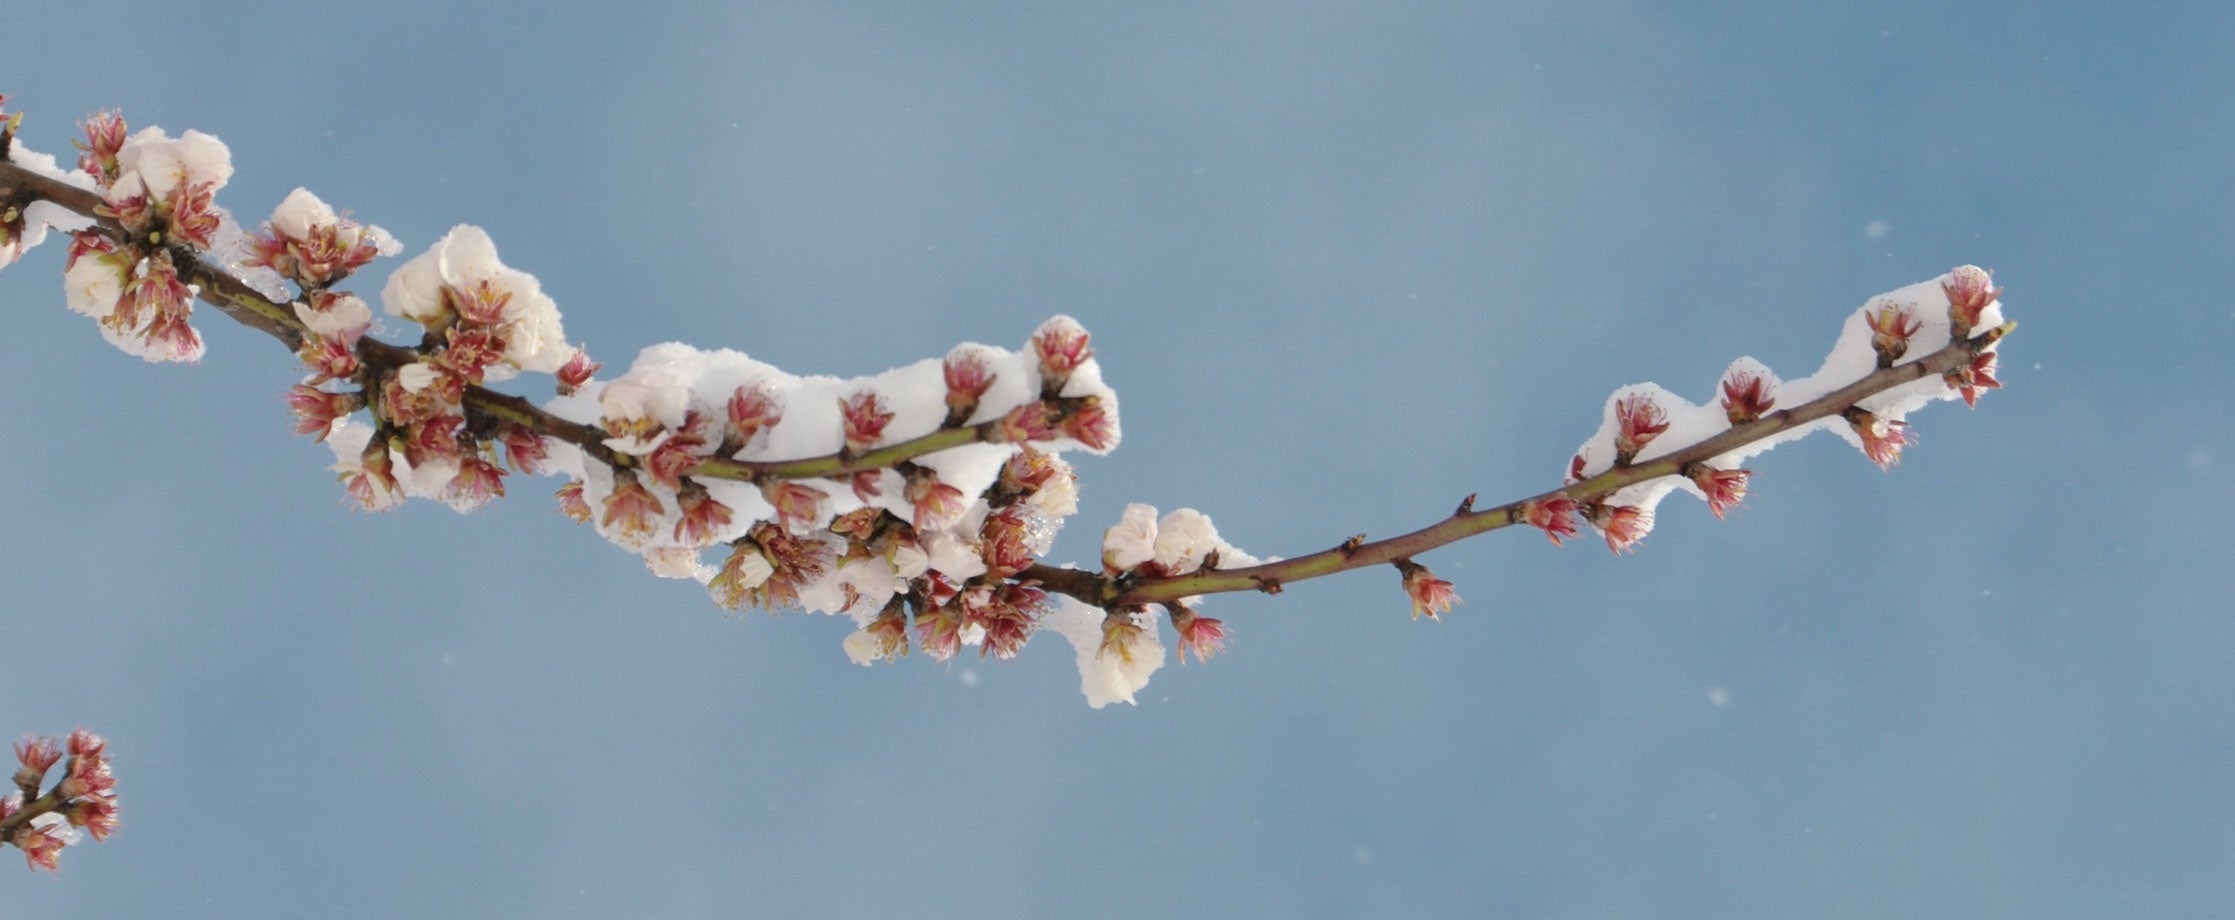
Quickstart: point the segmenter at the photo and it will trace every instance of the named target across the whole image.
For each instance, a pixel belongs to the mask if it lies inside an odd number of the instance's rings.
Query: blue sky
[[[91,726],[114,738],[126,827],[108,846],[69,852],[60,879],[15,875],[2,896],[19,916],[985,916],[2216,916],[2235,903],[2235,773],[2228,338],[2234,14],[2214,6],[1545,4],[996,6],[651,4],[597,11],[494,4],[235,4],[219,19],[187,4],[12,9],[1,83],[32,147],[58,151],[89,110],[225,138],[239,170],[219,202],[254,220],[299,184],[422,249],[456,222],[479,223],[560,302],[570,334],[610,360],[668,339],[739,348],[799,373],[868,374],[973,340],[1013,344],[1058,311],[1085,322],[1125,406],[1124,446],[1081,464],[1083,504],[1055,555],[1084,559],[1127,501],[1201,508],[1248,551],[1288,555],[1419,526],[1473,491],[1500,500],[1549,488],[1613,387],[1650,379],[1699,400],[1738,354],[1804,375],[1863,298],[1972,262],[1996,268],[2021,331],[2006,345],[2006,391],[1914,417],[1922,442],[1890,476],[1824,436],[1756,460],[1755,493],[1730,521],[1675,498],[1635,557],[1501,533],[1426,558],[1467,600],[1443,624],[1410,622],[1393,573],[1369,572],[1209,603],[1237,634],[1230,657],[1159,672],[1138,708],[1086,709],[1067,647],[1044,636],[1015,663],[855,669],[838,650],[846,625],[815,616],[733,618],[553,514],[537,482],[471,519],[429,505],[371,518],[341,508],[324,449],[288,435],[279,394],[296,373],[286,353],[210,314],[203,366],[143,367],[61,308],[56,246],[0,273],[4,544],[7,732]]]

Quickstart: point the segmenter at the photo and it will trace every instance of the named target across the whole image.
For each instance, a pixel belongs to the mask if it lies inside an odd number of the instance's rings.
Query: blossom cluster
[[[1872,299],[1850,316],[1839,341],[1814,375],[1786,382],[1751,357],[1731,363],[1710,402],[1696,405],[1652,383],[1620,388],[1607,400],[1600,429],[1570,457],[1564,489],[1479,512],[1471,495],[1445,523],[1369,545],[1361,537],[1297,561],[1259,560],[1226,543],[1201,511],[1130,505],[1104,534],[1099,572],[1041,565],[1078,498],[1067,451],[1108,452],[1119,442],[1118,407],[1085,328],[1065,315],[1043,322],[1017,351],[968,342],[940,357],[865,377],[796,376],[736,351],[668,343],[647,348],[616,378],[566,338],[557,304],[532,274],[503,262],[486,231],[462,224],[388,274],[378,296],[385,316],[417,327],[410,347],[379,342],[373,305],[339,286],[377,258],[403,252],[398,241],[298,188],[250,235],[214,203],[233,170],[226,146],[203,133],[130,132],[114,112],[88,118],[76,170],[13,143],[18,120],[0,113],[0,160],[51,185],[38,195],[0,184],[0,267],[56,229],[71,234],[64,279],[70,308],[94,317],[111,343],[151,361],[193,361],[203,353],[190,306],[200,296],[289,343],[303,372],[286,396],[298,431],[327,443],[349,501],[375,512],[421,497],[468,513],[505,494],[515,472],[559,477],[558,510],[641,559],[655,576],[696,580],[723,609],[802,610],[847,617],[856,627],[840,646],[863,666],[917,652],[943,663],[974,647],[982,658],[1009,659],[1044,628],[1072,644],[1090,705],[1130,702],[1166,660],[1165,625],[1180,656],[1206,660],[1226,648],[1225,623],[1199,613],[1203,592],[1281,589],[1282,582],[1370,565],[1395,566],[1414,617],[1440,618],[1460,601],[1453,585],[1414,560],[1416,554],[1498,525],[1530,524],[1557,546],[1591,525],[1615,552],[1629,551],[1653,529],[1658,501],[1677,489],[1700,496],[1720,519],[1749,492],[1748,458],[1817,429],[1832,429],[1886,469],[1914,442],[1905,415],[1936,399],[1974,400],[1995,386],[2001,291],[1973,265]],[[486,389],[525,373],[550,374],[558,396],[540,406]],[[1886,374],[1863,397],[1844,390],[1875,372],[1962,354],[1968,360],[1926,376]],[[1804,419],[1783,410],[1823,403]]]
[[[1620,388],[1607,399],[1601,428],[1570,457],[1565,480],[1571,485],[1613,469],[1652,461],[1764,417],[1782,407],[1809,402],[1848,385],[1877,369],[1897,366],[2002,324],[1999,294],[1987,270],[1965,264],[1938,278],[1874,297],[1850,315],[1839,339],[1816,372],[1802,379],[1782,380],[1760,361],[1743,356],[1728,366],[1710,403],[1694,404],[1650,382]],[[1989,340],[1968,363],[1863,398],[1838,415],[1787,428],[1656,478],[1633,484],[1586,505],[1558,498],[1530,505],[1526,522],[1543,529],[1555,544],[1577,532],[1573,515],[1581,514],[1616,552],[1630,551],[1652,529],[1656,505],[1669,494],[1680,489],[1704,500],[1719,519],[1746,497],[1751,471],[1740,467],[1747,459],[1821,429],[1845,438],[1881,469],[1890,469],[1915,440],[1904,417],[1932,401],[1958,399],[1974,406],[1980,391],[1997,388],[1995,343]]]
[[[797,609],[850,617],[858,627],[842,646],[857,664],[891,660],[917,649],[943,662],[972,646],[991,658],[1012,658],[1036,630],[1047,592],[1019,575],[1036,564],[1077,504],[1077,483],[1064,451],[1107,452],[1118,442],[1117,396],[1104,384],[1085,329],[1060,315],[1040,325],[1021,352],[967,342],[943,357],[861,378],[799,377],[732,350],[705,351],[673,342],[648,348],[615,380],[587,380],[545,406],[554,415],[607,434],[595,447],[552,440],[546,466],[569,481],[559,491],[562,509],[615,544],[642,555],[657,576],[696,579],[723,608]]]
[[[119,826],[118,802],[105,739],[82,728],[61,739],[26,734],[13,744],[20,766],[13,778],[13,789],[0,799],[0,840],[18,847],[32,869],[57,870],[62,849],[79,841],[80,831],[103,843]],[[64,764],[63,777],[42,795],[45,778],[58,763]]]

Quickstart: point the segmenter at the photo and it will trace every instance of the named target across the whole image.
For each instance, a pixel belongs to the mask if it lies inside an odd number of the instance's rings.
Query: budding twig
[[[938,451],[969,444],[1003,441],[1001,420],[996,419],[974,425],[950,428],[854,454],[842,450],[831,454],[778,461],[745,461],[716,457],[704,459],[687,473],[694,478],[754,481],[841,477],[857,472],[887,468]],[[305,333],[292,305],[274,302],[237,276],[182,247],[173,247],[173,257],[182,267],[182,278],[197,286],[199,297],[242,325],[267,334],[292,351],[301,348]],[[470,384],[463,393],[467,409],[525,427],[537,434],[576,445],[608,466],[626,467],[638,462],[605,446],[609,434],[597,425],[576,423],[551,414],[522,397]],[[94,220],[101,233],[120,242],[127,237],[122,224],[101,214],[102,200],[97,194],[0,161],[0,201],[16,196],[46,200]],[[415,349],[367,338],[358,341],[358,353],[370,368],[391,369],[414,363],[420,358]],[[1082,398],[1044,398],[1051,419],[1058,422],[1082,408]]]
[[[1080,578],[1066,570],[1036,564],[1019,575],[1019,579],[1038,579],[1045,588],[1106,607],[1169,603],[1187,596],[1257,590],[1266,582],[1281,584],[1395,562],[1466,538],[1521,522],[1525,504],[1564,497],[1582,506],[1603,500],[1627,486],[1681,473],[1688,467],[1811,422],[1841,414],[1867,398],[1965,364],[2016,327],[2013,322],[1948,345],[1919,359],[1877,370],[1847,386],[1806,403],[1770,413],[1692,445],[1648,461],[1621,466],[1563,488],[1475,511],[1467,503],[1454,515],[1410,533],[1373,542],[1355,536],[1334,549],[1260,565],[1174,576],[1141,578],[1122,591],[1110,591],[1108,579]]]

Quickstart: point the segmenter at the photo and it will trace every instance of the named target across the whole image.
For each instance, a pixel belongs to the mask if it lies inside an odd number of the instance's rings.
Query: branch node
[[[1276,595],[1282,593],[1284,587],[1281,581],[1275,577],[1259,575],[1260,576],[1252,576],[1252,580],[1256,585],[1257,590],[1268,595]]]
[[[1348,559],[1364,545],[1366,534],[1356,534],[1346,540],[1336,548],[1337,552]]]
[[[1461,502],[1453,515],[1455,517],[1464,516],[1472,512],[1479,493],[1470,493]]]

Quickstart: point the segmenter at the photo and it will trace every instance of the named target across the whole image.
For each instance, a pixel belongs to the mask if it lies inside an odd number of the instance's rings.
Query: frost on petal
[[[1058,632],[1074,646],[1081,678],[1081,689],[1091,708],[1100,709],[1114,702],[1135,703],[1137,692],[1146,686],[1152,674],[1164,664],[1165,651],[1146,613],[1110,614],[1072,598],[1058,595],[1051,597],[1052,607],[1040,617],[1039,626]]]
[[[1103,546],[1103,560],[1106,568],[1113,572],[1127,571],[1156,557],[1157,523],[1156,509],[1149,504],[1130,503],[1121,516],[1120,522],[1106,531]]]
[[[309,239],[315,227],[336,224],[340,218],[332,208],[308,190],[298,186],[274,210],[270,218],[273,230],[285,237],[297,240]]]
[[[690,579],[697,577],[700,567],[700,558],[698,549],[675,547],[661,547],[647,550],[644,555],[647,568],[654,576],[669,579]]]
[[[444,283],[441,272],[441,254],[438,247],[411,259],[392,271],[382,290],[381,297],[385,311],[389,314],[429,326],[440,324],[449,309],[444,292]]]
[[[1201,566],[1206,556],[1217,549],[1221,541],[1209,517],[1192,508],[1182,508],[1163,516],[1156,526],[1153,539],[1154,561],[1171,574],[1182,574],[1194,571]]]

